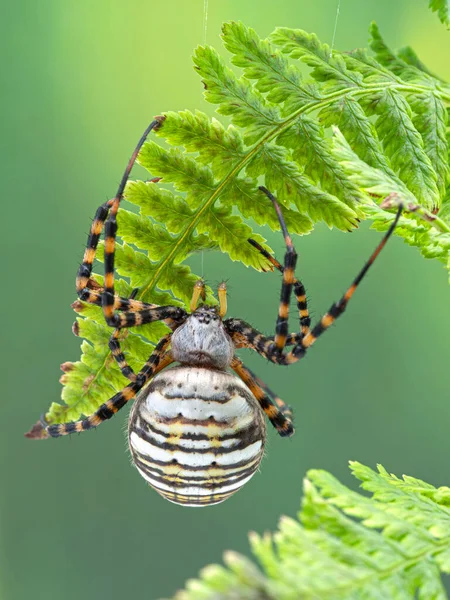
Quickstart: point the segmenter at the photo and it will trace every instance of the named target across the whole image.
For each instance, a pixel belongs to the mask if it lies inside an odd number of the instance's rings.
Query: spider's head
[[[173,356],[176,361],[193,366],[208,367],[223,369],[230,365],[234,352],[234,347],[230,337],[225,330],[219,311],[215,306],[201,305],[187,317],[186,321],[174,331],[171,342]]]
[[[195,317],[196,321],[200,323],[208,324],[213,321],[221,321],[217,307],[204,304],[201,304],[191,315],[191,317]]]

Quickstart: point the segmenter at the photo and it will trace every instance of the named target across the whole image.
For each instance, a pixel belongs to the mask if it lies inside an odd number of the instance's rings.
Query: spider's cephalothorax
[[[226,313],[226,285],[221,283],[218,290],[219,308],[198,303],[205,300],[205,286],[201,280],[195,284],[189,313],[177,306],[159,306],[115,295],[114,284],[114,258],[117,227],[116,215],[131,168],[149,131],[163,125],[164,117],[157,117],[144,133],[129,162],[115,197],[99,207],[91,227],[84,259],[77,273],[77,291],[80,299],[102,307],[106,323],[114,328],[109,344],[113,356],[129,384],[100,407],[94,414],[76,422],[49,424],[44,421],[25,435],[31,438],[57,437],[94,428],[111,417],[130,400],[138,396],[129,419],[129,443],[133,459],[140,473],[160,494],[175,503],[193,506],[203,506],[223,501],[236,491],[254,474],[262,458],[265,440],[264,413],[282,437],[293,435],[292,413],[288,406],[245,366],[235,353],[236,348],[250,348],[275,364],[289,365],[303,358],[307,351],[344,311],[359,284],[395,229],[401,213],[400,206],[390,227],[367,262],[339,301],[311,328],[304,286],[294,275],[297,256],[277,201],[265,187],[259,188],[272,202],[278,216],[286,247],[284,266],[254,240],[248,240],[282,275],[281,296],[274,336],[266,336],[241,319],[223,319]],[[119,336],[121,329],[145,324],[162,320],[172,330],[159,341],[150,357],[138,373],[133,371],[121,350]],[[100,288],[91,278],[93,261],[103,227],[105,231],[105,288]],[[300,326],[298,332],[288,333],[289,302],[293,291],[296,297]],[[180,366],[162,371],[176,361]]]
[[[224,369],[230,366],[234,353],[234,346],[229,334],[227,333],[216,307],[202,305],[186,319],[184,323],[173,332],[171,343],[173,357],[175,361],[188,365]]]

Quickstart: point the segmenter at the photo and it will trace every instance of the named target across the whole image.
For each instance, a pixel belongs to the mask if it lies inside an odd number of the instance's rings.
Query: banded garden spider
[[[274,336],[267,337],[239,318],[224,319],[227,309],[225,284],[220,284],[218,290],[219,308],[205,304],[205,287],[201,279],[195,284],[189,312],[177,306],[159,306],[116,295],[114,288],[114,257],[117,228],[116,216],[131,169],[148,134],[162,125],[164,117],[156,117],[143,134],[128,164],[115,197],[98,207],[89,235],[83,261],[78,271],[76,283],[78,296],[83,301],[101,306],[107,324],[114,329],[109,342],[109,347],[123,374],[131,383],[105,403],[92,415],[78,421],[51,425],[43,421],[39,430],[35,427],[26,435],[32,438],[57,437],[94,428],[112,416],[139,393],[130,415],[128,437],[133,460],[141,475],[163,496],[175,503],[193,506],[216,504],[228,498],[253,476],[263,456],[266,434],[263,412],[282,437],[294,434],[291,409],[235,355],[236,348],[250,348],[275,364],[290,365],[303,358],[307,351],[344,311],[359,284],[395,229],[401,213],[401,206],[391,226],[347,291],[311,329],[304,285],[294,276],[297,255],[276,199],[265,186],[259,188],[271,201],[278,216],[286,247],[283,266],[254,240],[248,240],[282,275],[281,296]],[[163,320],[172,331],[160,339],[151,355],[138,373],[133,371],[120,348],[119,334],[122,329]],[[105,229],[104,288],[98,288],[91,279],[95,254],[103,227]],[[296,297],[300,324],[300,332],[288,333],[289,302],[293,290]],[[176,361],[180,366],[163,370]],[[232,369],[238,378],[227,370]]]

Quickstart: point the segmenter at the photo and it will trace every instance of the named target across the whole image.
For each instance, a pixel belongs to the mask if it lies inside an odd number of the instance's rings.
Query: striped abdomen
[[[163,496],[174,503],[193,506],[201,506],[222,502],[234,493],[253,476],[263,456],[265,439],[265,423],[263,413],[256,400],[242,381],[225,371],[194,367],[176,367],[158,374],[135,402],[129,418],[129,445],[135,465],[147,482]]]

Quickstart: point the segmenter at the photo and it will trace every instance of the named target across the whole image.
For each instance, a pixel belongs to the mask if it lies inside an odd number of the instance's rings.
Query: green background
[[[343,319],[311,351],[305,361],[285,371],[252,354],[245,360],[295,409],[297,433],[292,440],[280,439],[270,430],[268,450],[260,472],[235,497],[216,507],[197,510],[171,505],[149,488],[130,465],[125,438],[126,410],[94,433],[43,442],[31,442],[22,435],[60,394],[59,363],[79,357],[79,340],[71,334],[75,273],[83,252],[86,234],[96,207],[113,194],[129,155],[146,124],[161,111],[199,108],[212,114],[191,63],[192,48],[204,41],[203,0],[109,0],[26,0],[4,3],[2,13],[2,210],[1,214],[2,282],[1,364],[7,379],[2,395],[0,450],[0,599],[107,599],[168,597],[205,564],[220,560],[225,548],[248,553],[247,531],[273,530],[281,514],[294,515],[299,506],[302,480],[308,468],[325,468],[354,487],[346,462],[353,458],[372,466],[381,461],[389,471],[414,475],[437,485],[450,484],[449,295],[445,273],[439,262],[427,261],[397,238],[392,240],[356,295]],[[427,7],[427,0],[342,0],[335,47],[345,50],[366,44],[368,24],[376,19],[390,46],[412,45],[430,68],[450,79],[449,34]],[[344,291],[381,236],[364,225],[350,236],[319,225],[312,235],[296,239],[300,269],[316,319]],[[323,41],[331,42],[338,0],[208,1],[207,42],[218,47],[221,22],[238,18],[265,36],[277,25],[314,30]],[[279,294],[279,275],[254,273],[214,251],[204,254],[204,276],[212,285],[224,278],[230,279],[229,315],[243,317],[267,333],[273,331]],[[282,237],[263,231],[281,257]],[[200,255],[189,261],[198,274],[201,270]]]

